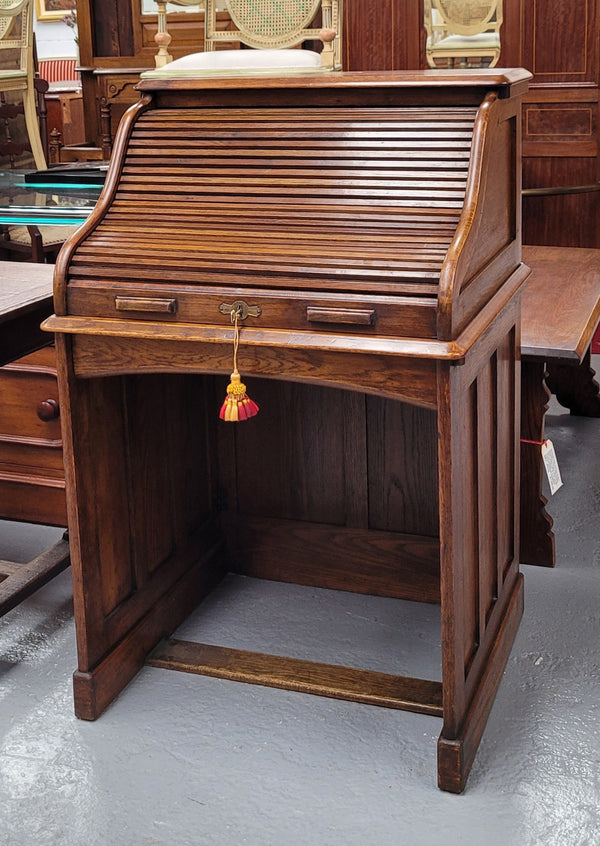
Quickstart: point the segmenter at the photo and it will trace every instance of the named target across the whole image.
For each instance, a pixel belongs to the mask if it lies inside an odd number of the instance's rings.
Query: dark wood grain
[[[2,398],[0,409],[0,514],[3,519],[62,526],[67,525],[59,400],[54,349],[47,346],[0,368],[0,387]],[[40,405],[48,410],[48,415],[40,414]],[[22,349],[23,335],[17,348]],[[47,341],[47,333],[39,333]]]
[[[549,394],[545,382],[545,366],[543,362],[524,360],[522,366],[521,393],[522,400],[521,417],[521,485],[520,518],[521,526],[520,559],[522,563],[544,566],[555,566],[555,542],[552,530],[553,520],[546,511],[547,498],[542,494],[543,463],[541,457],[541,446],[544,439],[544,418],[548,405]]]

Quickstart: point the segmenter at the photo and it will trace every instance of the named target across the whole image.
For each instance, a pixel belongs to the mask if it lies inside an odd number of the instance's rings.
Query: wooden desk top
[[[523,261],[533,270],[525,284],[522,301],[521,349],[523,356],[546,360],[566,360],[581,361],[591,341],[596,326],[600,319],[600,249],[534,246],[523,246]]]
[[[47,300],[50,308],[52,304],[52,286],[54,266],[46,264],[37,264],[26,262],[0,261],[0,324],[13,319],[23,313],[37,307],[41,301]]]
[[[42,320],[53,311],[53,265],[20,262],[0,261],[0,366],[50,343],[51,337],[41,331],[39,327]]]

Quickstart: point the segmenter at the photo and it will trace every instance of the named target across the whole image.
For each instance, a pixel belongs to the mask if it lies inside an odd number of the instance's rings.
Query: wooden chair
[[[484,65],[491,67],[495,66],[499,60],[501,47],[499,31],[503,21],[502,0],[425,0],[425,26],[427,31],[426,54],[428,64],[434,68],[438,67],[438,61],[442,60],[445,67],[455,67],[457,59],[461,67],[467,67],[475,60],[478,67]]]
[[[77,227],[76,225],[54,225],[39,227],[35,225],[2,225],[0,229],[0,252],[15,256],[16,260],[38,263],[53,263],[65,241]]]
[[[195,76],[213,74],[232,74],[277,71],[283,73],[310,71],[341,70],[341,0],[282,0],[276,3],[271,0],[225,0],[225,8],[236,28],[225,30],[217,28],[216,0],[206,0],[204,52],[186,56],[170,63],[168,53],[156,57],[157,70],[145,73],[143,77]],[[165,32],[157,34],[157,44],[166,51],[171,39],[166,30],[166,19],[163,17]],[[294,49],[310,41],[321,41],[321,52],[307,49]],[[220,46],[237,46],[241,43],[252,50],[219,50]],[[191,5],[185,0],[177,0],[177,5]],[[166,4],[159,2],[159,9]]]
[[[155,0],[157,7],[157,32],[154,39],[159,49],[155,57],[155,62],[157,69],[173,61],[173,58],[168,51],[172,38],[167,29],[167,0]],[[168,0],[169,4],[182,7],[203,5],[195,0]]]
[[[7,92],[16,92],[22,99],[27,135],[35,164],[38,169],[46,169],[46,164],[36,109],[37,92],[35,86],[33,35],[33,19],[32,0],[0,0],[0,76],[0,96]]]

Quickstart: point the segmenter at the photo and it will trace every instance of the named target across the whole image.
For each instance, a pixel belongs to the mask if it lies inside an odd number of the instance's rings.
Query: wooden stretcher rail
[[[295,659],[174,639],[169,639],[158,646],[146,660],[150,666],[199,674],[271,687],[280,688],[368,704],[400,709],[436,716],[442,716],[442,692],[441,683],[383,673]]]

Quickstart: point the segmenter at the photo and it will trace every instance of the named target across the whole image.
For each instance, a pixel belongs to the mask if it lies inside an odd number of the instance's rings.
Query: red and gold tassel
[[[237,354],[239,343],[239,337],[238,316],[236,312],[234,327],[234,349],[233,364],[234,368],[230,378],[230,382],[227,388],[227,394],[221,408],[219,416],[222,420],[230,422],[237,422],[249,419],[257,414],[259,410],[258,405],[246,395],[246,386],[241,382],[241,378],[237,368]]]
[[[259,409],[258,405],[246,395],[246,386],[241,381],[239,372],[235,369],[231,375],[231,380],[227,388],[227,394],[220,411],[220,418],[226,421],[233,422],[242,421],[250,418],[254,416],[258,413]]]

